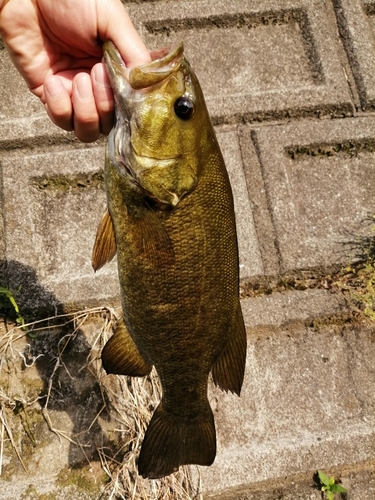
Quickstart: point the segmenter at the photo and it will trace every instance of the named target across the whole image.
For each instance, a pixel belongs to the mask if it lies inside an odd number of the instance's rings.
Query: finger
[[[73,130],[73,109],[70,95],[58,76],[51,76],[46,78],[43,88],[44,92],[43,101],[45,101],[45,107],[50,118],[54,124],[67,131]]]
[[[92,85],[96,106],[100,119],[100,129],[101,133],[108,135],[113,126],[114,112],[113,114],[114,106],[114,102],[113,95],[108,77],[104,65],[101,63],[97,63],[93,68],[91,72]]]
[[[100,38],[104,41],[108,39],[112,40],[120,52],[127,67],[129,68],[149,62],[151,59],[150,55],[140,36],[131,21],[128,14],[120,0],[113,0],[111,3],[106,0],[97,0],[97,6],[98,12],[97,16],[98,20],[98,31]]]
[[[77,138],[83,142],[93,142],[98,139],[100,132],[100,117],[95,102],[90,75],[86,73],[80,73],[73,79],[72,96],[72,100],[74,112],[74,131]]]

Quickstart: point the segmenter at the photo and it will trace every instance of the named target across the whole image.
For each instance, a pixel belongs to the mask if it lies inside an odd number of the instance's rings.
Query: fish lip
[[[103,58],[108,76],[112,87],[116,91],[120,93],[124,88],[126,82],[128,82],[128,78],[129,70],[126,66],[117,48],[112,41],[108,40],[103,43]]]
[[[133,90],[141,90],[156,85],[164,80],[177,70],[183,58],[184,48],[182,41],[173,46],[151,51],[150,53],[152,61],[132,68],[127,68],[119,51],[112,41],[108,40],[103,43],[104,61],[111,84],[112,88],[120,93],[128,83]]]

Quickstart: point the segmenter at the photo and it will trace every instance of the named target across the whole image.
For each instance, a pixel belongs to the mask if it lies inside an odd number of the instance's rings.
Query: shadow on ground
[[[15,298],[20,310],[20,315],[28,322],[39,320],[35,328],[29,329],[22,358],[21,377],[28,376],[26,365],[32,365],[36,368],[43,385],[39,395],[41,408],[48,408],[52,426],[66,434],[71,441],[69,451],[68,466],[74,468],[91,459],[98,459],[97,449],[108,446],[112,447],[99,423],[109,420],[107,407],[94,369],[88,365],[92,347],[90,343],[91,338],[100,333],[99,325],[95,331],[79,328],[72,317],[64,317],[62,305],[53,293],[43,288],[38,281],[34,269],[14,261],[7,262],[1,261],[0,266],[0,285],[7,288]],[[13,320],[17,318],[11,307],[0,308],[0,316]],[[64,422],[72,429],[67,432],[64,428]],[[54,421],[58,421],[55,426]]]

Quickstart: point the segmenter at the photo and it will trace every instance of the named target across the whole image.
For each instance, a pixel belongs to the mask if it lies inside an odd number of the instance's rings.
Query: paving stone
[[[45,302],[52,304],[84,303],[88,304],[118,296],[119,291],[116,276],[116,261],[106,266],[95,275],[91,267],[91,254],[97,226],[105,209],[106,203],[102,174],[104,153],[104,149],[100,147],[87,150],[70,150],[5,157],[1,161],[3,172],[4,206],[6,217],[6,251],[10,287],[15,291],[22,285],[19,297],[21,307],[36,308],[43,306]]]
[[[316,471],[310,471],[309,473],[296,475],[285,478],[281,478],[277,480],[260,482],[256,485],[229,490],[220,494],[206,495],[204,500],[297,500],[322,500],[321,486],[318,482]],[[337,482],[347,489],[347,494],[341,497],[350,500],[369,500],[375,498],[375,461],[370,462],[350,465],[342,467],[332,467],[324,471],[329,477],[333,476]]]
[[[375,105],[375,60],[368,54],[373,54],[375,50],[375,41],[374,37],[375,29],[375,5],[373,1],[351,0],[334,0],[340,33],[347,52],[352,69],[360,99],[362,109],[374,109]]]
[[[283,292],[249,299],[242,299],[241,304],[248,333],[259,334],[260,331],[266,332],[298,323],[308,325],[312,324],[315,318],[322,322],[334,318],[343,318],[349,315],[350,309],[345,298],[341,295],[325,290],[313,290]]]
[[[210,399],[214,410],[218,436],[218,453],[213,466],[200,469],[204,492],[212,494],[220,491],[268,480],[290,476],[308,470],[325,469],[342,464],[366,462],[375,458],[375,412],[374,329],[351,325],[343,326],[331,324],[318,329],[295,325],[282,327],[276,331],[249,332],[248,356],[243,390],[239,399],[233,395],[222,394],[220,390],[212,389]],[[266,324],[269,305],[260,302],[256,305],[260,315],[263,310]],[[284,323],[283,312],[276,303],[275,310],[279,310],[280,320],[271,318],[271,325]],[[247,326],[253,316],[245,306],[244,315]],[[333,303],[332,312],[337,309]]]
[[[29,92],[26,84],[11,62],[8,53],[5,49],[0,38],[0,76],[1,88],[0,111],[0,120],[20,118],[37,114],[45,113],[44,107],[36,96]]]
[[[41,149],[47,146],[52,147],[57,141],[75,143],[81,147],[83,146],[75,139],[71,133],[67,133],[53,124],[46,115],[44,111],[43,114],[37,114],[33,116],[27,116],[15,119],[5,119],[0,122],[0,151],[4,154],[26,147],[33,147]]]
[[[183,40],[190,60],[199,78],[206,96],[209,111],[216,122],[225,121],[295,115],[314,113],[318,115],[344,115],[353,113],[353,105],[341,61],[343,56],[341,47],[337,40],[334,12],[329,3],[322,0],[261,1],[249,0],[238,0],[227,2],[222,0],[215,2],[160,2],[152,4],[128,5],[129,10],[145,41],[152,48],[169,45],[177,40]]]
[[[240,278],[244,280],[256,276],[263,275],[264,271],[251,207],[248,194],[239,141],[237,128],[219,129],[217,135],[220,146],[222,151],[232,187],[235,207],[240,260]]]
[[[276,276],[280,274],[280,263],[278,247],[277,236],[272,219],[266,191],[263,178],[262,170],[258,154],[250,133],[248,127],[241,127],[239,130],[240,146],[244,168],[247,188],[252,209],[252,214],[255,226],[257,236],[259,251],[261,256],[265,276]]]
[[[272,127],[264,127],[248,132],[252,137],[258,152],[267,203],[276,237],[281,273],[304,269],[319,269],[327,271],[334,265],[340,265],[354,259],[360,251],[361,236],[370,235],[369,216],[374,212],[375,200],[375,179],[373,166],[375,121],[373,117],[328,121],[307,121]],[[249,163],[245,167],[251,170],[260,166]],[[259,241],[263,238],[258,230]]]

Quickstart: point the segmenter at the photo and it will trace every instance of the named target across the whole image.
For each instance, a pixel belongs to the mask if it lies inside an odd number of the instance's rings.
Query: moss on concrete
[[[71,469],[67,468],[61,470],[57,477],[56,484],[61,487],[74,487],[88,493],[98,493],[101,491],[102,487],[107,481],[107,477],[102,470],[100,475],[94,474],[90,466],[86,465],[81,468],[75,468]]]

